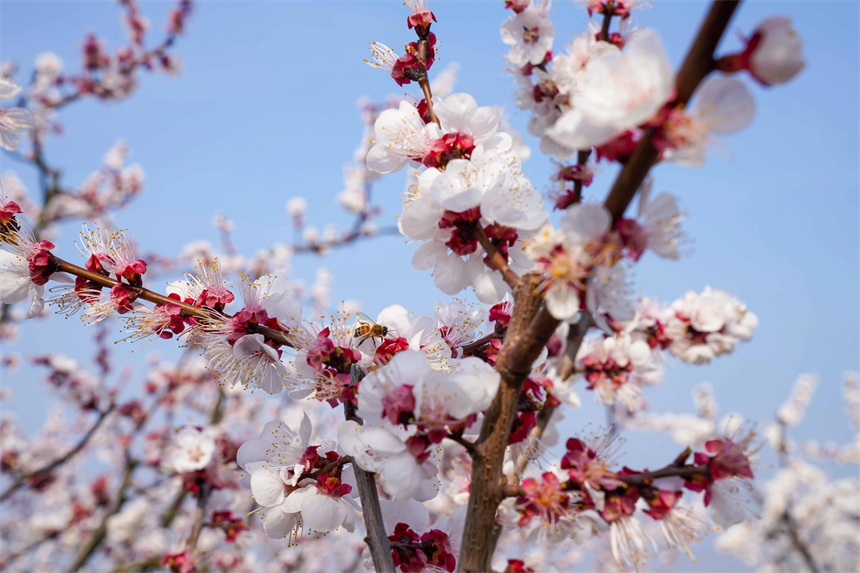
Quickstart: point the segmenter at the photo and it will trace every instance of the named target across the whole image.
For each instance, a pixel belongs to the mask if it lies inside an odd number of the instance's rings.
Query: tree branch
[[[180,307],[182,316],[189,316],[205,320],[211,319],[214,313],[219,314],[229,319],[231,315],[224,313],[217,313],[213,310],[200,308],[193,306],[142,287],[136,287],[122,282],[124,287],[135,293],[137,298],[159,305],[174,304]],[[85,278],[89,281],[107,288],[112,288],[120,283],[116,279],[93,272],[68,262],[58,257],[54,256],[57,272],[63,272]],[[261,325],[256,325],[255,331],[270,340],[284,346],[293,347],[292,343],[284,333]]]
[[[502,375],[499,392],[486,412],[473,457],[473,467],[468,509],[462,546],[472,550],[460,554],[459,572],[483,572],[488,570],[493,546],[493,525],[498,504],[503,498],[503,484],[502,465],[519,395],[525,379],[531,371],[532,364],[548,341],[559,322],[541,307],[542,297],[538,289],[540,275],[529,273],[520,279],[514,292],[514,308],[505,343],[499,353],[495,368]]]
[[[503,377],[499,392],[485,415],[473,462],[473,475],[462,547],[473,549],[461,555],[458,571],[479,573],[488,570],[493,546],[493,525],[498,504],[501,500],[504,487],[501,471],[516,404],[525,377],[529,374],[532,363],[546,345],[559,322],[549,314],[545,307],[535,314],[541,301],[536,282],[525,292],[522,287],[535,275],[527,275],[518,282],[515,294],[514,313],[534,315],[526,331],[513,329],[514,319],[509,328],[508,337],[496,361],[496,369]],[[713,52],[740,0],[715,0],[697,35],[676,80],[678,88],[678,103],[686,103],[699,83],[714,67]],[[647,129],[629,161],[621,170],[604,204],[615,220],[621,217],[650,169],[658,157],[658,153],[652,142],[654,133]],[[524,303],[528,306],[525,310],[518,308]]]
[[[385,533],[385,527],[381,512],[375,474],[365,470],[357,464],[353,464],[362,510],[363,517],[367,534],[365,541],[371,554],[375,571],[382,573],[395,573],[390,543]],[[357,415],[355,405],[345,401],[344,406],[345,418],[361,424],[362,420]],[[358,386],[364,374],[357,365],[353,365],[350,370],[352,386]]]
[[[714,68],[714,52],[740,0],[715,0],[712,5],[676,77],[676,96],[675,105],[682,105],[687,103],[700,83]],[[630,158],[620,171],[605,201],[604,205],[615,220],[620,219],[658,157],[659,152],[653,144],[654,130],[648,127],[643,135]]]
[[[99,416],[94,424],[74,447],[65,454],[42,467],[36,470],[20,475],[0,496],[0,503],[6,500],[16,491],[21,487],[26,484],[27,480],[35,476],[48,473],[59,466],[65,463],[82,450],[102,424],[107,417],[115,409],[115,404],[111,403],[107,409],[99,414]]]
[[[479,223],[475,223],[475,235],[484,250],[487,254],[488,259],[491,264],[488,265],[491,270],[498,270],[502,275],[506,282],[512,289],[516,287],[519,277],[515,272],[511,270],[505,258],[496,246],[492,244],[486,233]]]
[[[99,525],[93,532],[89,539],[84,543],[69,569],[67,573],[74,573],[84,566],[104,539],[107,531],[107,523],[108,519],[119,511],[125,501],[125,493],[130,484],[134,469],[137,467],[137,461],[127,457],[124,474],[113,505],[104,515]]]

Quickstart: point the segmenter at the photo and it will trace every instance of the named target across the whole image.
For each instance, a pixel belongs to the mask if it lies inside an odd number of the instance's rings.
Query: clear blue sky
[[[735,410],[756,421],[770,419],[800,372],[818,372],[823,382],[796,437],[845,442],[852,438],[840,397],[842,371],[858,368],[858,112],[858,6],[857,2],[752,2],[741,5],[730,29],[748,33],[766,16],[788,14],[805,42],[806,69],[789,85],[766,89],[748,82],[758,106],[754,121],[744,132],[726,138],[727,147],[697,170],[665,165],[654,170],[656,190],[676,193],[691,216],[685,225],[694,253],[677,263],[646,255],[635,272],[638,292],[666,300],[709,285],[736,293],[761,319],[754,339],[708,367],[671,366],[663,385],[649,394],[655,411],[691,411],[690,388],[703,381],[712,382],[723,413]],[[362,62],[371,39],[397,47],[413,39],[405,26],[407,11],[398,0],[382,2],[210,2],[199,4],[175,50],[184,64],[179,79],[143,74],[139,91],[128,101],[107,105],[88,100],[61,112],[67,134],[51,139],[46,152],[70,184],[82,181],[120,135],[130,142],[133,160],[146,169],[146,193],[114,218],[118,227],[129,229],[144,249],[175,255],[185,243],[202,238],[219,242],[210,221],[221,210],[236,223],[235,242],[247,257],[276,241],[291,242],[292,232],[283,207],[292,195],[308,198],[310,224],[349,223],[334,202],[342,187],[341,166],[349,161],[362,131],[355,103],[362,94],[378,101],[392,93],[419,93],[414,85],[402,88]],[[371,316],[388,304],[399,303],[416,312],[430,312],[437,296],[428,273],[413,270],[409,262],[415,247],[396,237],[379,239],[333,253],[325,259],[307,257],[294,260],[294,277],[311,282],[318,265],[334,272],[333,300],[358,299]],[[15,59],[27,78],[36,55],[47,50],[59,54],[70,71],[78,66],[80,41],[92,29],[115,48],[123,37],[114,2],[41,2],[4,0],[0,6],[0,60]],[[453,61],[461,64],[456,90],[471,93],[481,105],[505,105],[522,132],[528,117],[512,105],[510,76],[504,75],[499,26],[508,14],[498,2],[432,2],[439,23],[432,26],[440,40],[438,70]],[[701,2],[654,2],[654,8],[635,15],[639,25],[657,28],[676,67],[707,6]],[[25,326],[14,349],[28,355],[56,348],[85,361],[92,348],[75,342],[85,335],[78,321],[55,319]],[[16,391],[15,407],[30,429],[40,426],[47,407],[30,368],[2,380]],[[671,458],[676,449],[668,439],[631,435],[627,463],[657,465]],[[556,51],[584,28],[586,13],[568,2],[555,3]],[[388,224],[398,215],[404,174],[396,174],[375,187]],[[535,153],[524,169],[540,189],[548,189],[549,163],[537,153],[536,141],[527,137]],[[170,2],[143,3],[156,40]],[[602,411],[588,407],[567,417],[572,432],[587,420],[603,420]],[[0,170],[13,169],[36,192],[35,176],[3,153]],[[56,252],[75,260],[74,229],[65,228]],[[609,170],[596,178],[589,197],[602,197],[612,178]],[[733,567],[732,561],[700,561],[699,570]],[[154,342],[143,351],[170,353],[170,343]],[[727,51],[740,46],[733,33],[722,42]],[[128,347],[116,348],[117,361],[131,360]],[[582,392],[583,402],[590,407],[592,397]]]

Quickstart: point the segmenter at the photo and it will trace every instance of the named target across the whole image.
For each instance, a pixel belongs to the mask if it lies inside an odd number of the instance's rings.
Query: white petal
[[[282,504],[268,509],[265,514],[263,521],[264,529],[268,537],[275,539],[280,539],[285,538],[296,525],[297,518],[297,514],[284,512]]]
[[[546,307],[550,314],[555,318],[561,320],[566,320],[572,318],[579,312],[580,306],[580,300],[575,290],[571,288],[554,288],[547,293],[546,298]]]
[[[435,241],[428,241],[421,245],[414,254],[411,261],[413,266],[416,270],[425,270],[434,268],[439,260],[447,257],[447,247],[442,243]]]
[[[744,84],[732,78],[722,77],[712,77],[705,81],[696,94],[696,102],[695,113],[709,124],[711,131],[718,134],[727,134],[735,132],[747,126],[753,117],[755,110],[755,104],[753,99]]]
[[[420,468],[415,458],[407,453],[388,458],[384,463],[381,472],[384,482],[384,489],[394,500],[402,500],[410,498],[420,486],[421,476]]]
[[[611,217],[607,210],[601,205],[593,204],[580,204],[567,209],[559,224],[573,243],[580,244],[599,238],[608,230],[611,223]]]
[[[261,505],[267,507],[278,505],[284,501],[285,495],[284,483],[280,478],[275,470],[259,470],[252,474],[250,480],[252,494],[256,502]]]

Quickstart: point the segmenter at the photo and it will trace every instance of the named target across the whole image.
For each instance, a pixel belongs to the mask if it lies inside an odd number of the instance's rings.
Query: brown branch
[[[357,464],[353,464],[356,481],[362,508],[362,513],[367,534],[365,541],[371,554],[374,570],[381,573],[396,573],[391,552],[390,542],[386,534],[385,526],[381,511],[375,474],[365,470]],[[361,424],[362,420],[358,417],[355,405],[345,401],[344,406],[345,419]],[[353,365],[350,372],[352,385],[357,387],[364,375],[357,365]]]
[[[20,475],[0,496],[0,503],[6,500],[16,491],[21,487],[26,484],[27,480],[35,476],[48,473],[68,461],[83,449],[108,416],[115,409],[115,404],[111,403],[107,409],[99,414],[99,416],[94,424],[74,447],[61,457],[57,458],[39,469]]]
[[[618,480],[628,485],[636,486],[643,485],[649,485],[653,480],[668,477],[680,477],[686,480],[696,476],[709,476],[710,474],[707,465],[700,466],[692,465],[684,465],[680,466],[672,464],[655,471],[626,476],[616,476]]]
[[[473,476],[462,547],[469,547],[471,551],[462,553],[458,571],[463,572],[482,572],[488,569],[493,546],[493,527],[496,511],[504,490],[501,469],[517,401],[524,379],[529,373],[533,361],[548,342],[559,322],[549,314],[545,307],[535,314],[542,298],[536,293],[537,277],[528,274],[516,285],[514,315],[525,314],[534,317],[527,329],[509,327],[508,337],[499,354],[495,369],[503,376],[499,392],[487,412],[473,458]],[[713,52],[740,0],[715,0],[677,77],[678,103],[686,103],[697,85],[713,68]],[[615,220],[621,217],[659,154],[652,144],[653,132],[647,129],[631,158],[619,174],[604,204]],[[531,276],[535,282],[526,291],[522,288]],[[520,308],[523,303],[527,305],[526,309]]]
[[[679,465],[670,464],[664,468],[651,472],[644,472],[640,474],[625,476],[615,476],[617,480],[630,486],[638,487],[644,485],[649,485],[656,479],[668,477],[680,477],[686,480],[696,476],[710,476],[707,466],[685,465]],[[525,491],[519,483],[509,483],[502,486],[503,497],[515,497],[525,495]],[[581,484],[574,482],[565,482],[564,487],[565,491],[579,491],[581,488]]]
[[[445,437],[451,440],[464,447],[469,454],[474,456],[475,450],[475,444],[470,441],[465,439],[462,435],[462,433],[452,433]]]
[[[147,571],[153,569],[160,569],[162,560],[160,556],[156,557],[150,557],[139,561],[126,563],[121,563],[112,569],[111,569],[109,573],[125,573],[133,571]]]
[[[417,57],[420,69],[423,71],[417,80],[423,92],[431,122],[432,121],[441,127],[441,124],[433,109],[432,96],[426,65],[426,57],[429,46],[429,41],[425,38],[421,38],[418,43],[418,52]]]
[[[478,350],[495,339],[504,340],[504,335],[493,332],[475,340],[475,341],[465,344],[460,347],[465,355]]]
[[[346,455],[340,457],[336,460],[313,472],[306,476],[311,479],[316,479],[320,476],[329,472],[341,466],[355,462],[351,456]]]
[[[128,289],[136,294],[136,298],[148,301],[157,305],[174,304],[180,307],[182,316],[199,318],[203,320],[210,319],[216,311],[195,307],[142,287],[137,287],[122,283]],[[66,273],[85,278],[89,281],[107,288],[112,288],[120,282],[115,279],[93,272],[54,256],[57,271]],[[292,343],[284,333],[258,324],[254,329],[256,333],[262,334],[266,338],[284,346],[293,347]],[[217,313],[228,319],[230,315],[223,313]]]
[[[576,356],[587,332],[590,327],[594,326],[594,321],[590,314],[584,311],[580,313],[580,320],[573,326],[569,329],[565,354],[559,367],[559,375],[564,382],[574,373]]]
[[[575,357],[589,328],[594,324],[590,314],[582,312],[579,321],[569,329],[565,355],[559,369],[559,375],[565,384],[573,372]],[[537,413],[535,426],[530,433],[531,439],[539,440],[542,436],[557,407],[548,405]],[[509,476],[509,484],[517,479],[517,475],[521,475],[530,460],[528,455],[524,453],[517,459],[517,474]]]
[[[676,77],[676,94],[675,105],[683,105],[688,102],[694,91],[705,77],[715,69],[714,52],[740,0],[715,0],[712,5]],[[604,203],[614,220],[620,219],[658,157],[659,152],[653,144],[654,132],[652,128],[647,128],[630,158],[620,171]]]
[[[196,550],[200,532],[202,528],[205,511],[205,506],[212,489],[208,484],[202,484],[199,490],[193,525],[188,539],[186,543],[186,550],[196,553]]]
[[[497,396],[487,410],[473,456],[473,469],[468,508],[462,547],[469,547],[471,551],[461,553],[459,572],[485,572],[488,568],[493,546],[495,516],[498,504],[503,498],[503,482],[502,466],[519,396],[525,379],[531,371],[532,364],[547,343],[559,322],[541,307],[542,297],[538,289],[539,274],[527,274],[521,278],[514,291],[514,308],[505,343],[499,353],[495,368],[501,374],[501,382]]]
[[[498,270],[502,275],[506,282],[512,289],[516,287],[520,277],[513,271],[509,267],[505,257],[494,244],[490,241],[480,223],[476,223],[474,233],[479,242],[486,253],[489,261],[488,267],[492,270]]]
[[[119,511],[125,501],[125,493],[131,483],[133,472],[139,462],[127,457],[125,469],[120,487],[117,491],[116,498],[113,505],[104,515],[99,525],[82,546],[76,557],[68,570],[68,573],[74,573],[84,566],[104,539],[107,531],[107,523],[108,519]]]
[[[582,191],[584,183],[582,179],[576,179],[574,182],[574,187],[573,191],[572,204],[577,204],[582,202]],[[591,149],[579,151],[577,155],[577,165],[583,168],[586,166],[591,153]]]
[[[599,37],[599,40],[604,41],[608,41],[610,27],[614,9],[614,2],[610,1],[604,5],[603,21]]]

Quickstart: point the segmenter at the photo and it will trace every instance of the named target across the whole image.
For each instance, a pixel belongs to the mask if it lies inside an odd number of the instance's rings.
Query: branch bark
[[[365,538],[373,563],[375,571],[382,573],[395,573],[390,543],[385,533],[386,531],[381,512],[375,474],[362,469],[358,464],[353,463],[353,467],[362,508],[363,517],[367,534]],[[355,406],[347,402],[343,404],[346,419],[362,424],[362,420],[357,416]],[[351,370],[351,382],[353,386],[357,386],[365,374],[354,364]]]
[[[491,269],[498,270],[502,275],[507,284],[513,289],[518,283],[519,277],[515,272],[511,270],[504,256],[492,243],[479,223],[475,223],[475,235],[484,250],[487,254],[487,258],[491,264],[488,265]]]
[[[472,482],[462,547],[458,572],[476,572],[488,571],[493,545],[493,527],[497,507],[504,493],[502,465],[518,396],[532,364],[551,337],[559,321],[550,316],[545,307],[538,310],[542,301],[537,289],[537,276],[525,274],[516,285],[514,305],[514,317],[496,363],[496,369],[502,377],[499,393],[487,411],[473,458]],[[710,9],[676,78],[677,104],[685,104],[704,77],[714,69],[714,51],[740,0],[714,0]],[[649,129],[645,133],[630,158],[617,177],[604,203],[614,220],[621,218],[659,154],[653,144],[653,131]],[[528,328],[523,328],[524,316],[528,316]],[[520,323],[514,328],[515,320],[519,315]]]
[[[127,288],[136,293],[137,298],[159,305],[168,304],[174,304],[180,307],[182,316],[190,316],[205,320],[211,318],[216,311],[207,309],[198,308],[142,287],[135,287],[126,283],[121,283]],[[57,271],[66,273],[85,278],[89,281],[107,288],[112,288],[120,282],[115,279],[93,272],[73,264],[54,255]],[[258,324],[254,330],[268,339],[284,346],[293,347],[292,343],[284,333]],[[217,313],[229,318],[227,313]]]
[[[68,573],[74,573],[84,566],[94,553],[106,536],[108,519],[119,511],[125,501],[125,493],[131,483],[131,479],[134,471],[138,463],[129,457],[126,461],[126,465],[121,484],[117,492],[115,502],[105,514],[102,519],[99,525],[83,545],[68,570]]]
[[[466,523],[461,547],[469,549],[460,553],[459,572],[483,572],[488,570],[493,546],[493,527],[497,506],[503,498],[504,483],[502,465],[519,395],[524,381],[530,372],[533,361],[538,357],[560,321],[551,317],[545,309],[541,309],[542,297],[538,289],[540,275],[528,274],[521,277],[514,291],[514,310],[504,343],[497,359],[496,369],[502,377],[499,392],[485,414],[485,419],[473,453],[472,478]]]
[[[688,102],[694,91],[705,77],[715,69],[714,52],[740,0],[714,0],[676,77],[676,105],[682,105]],[[659,152],[653,144],[654,130],[649,128],[645,132],[630,158],[620,171],[604,203],[614,220],[620,219],[651,168],[659,156]]]
[[[25,484],[28,479],[34,476],[47,473],[66,462],[83,449],[108,416],[114,409],[116,405],[112,404],[105,411],[100,413],[99,417],[93,425],[81,439],[69,452],[38,469],[19,476],[0,496],[0,503],[6,500],[16,491]]]

